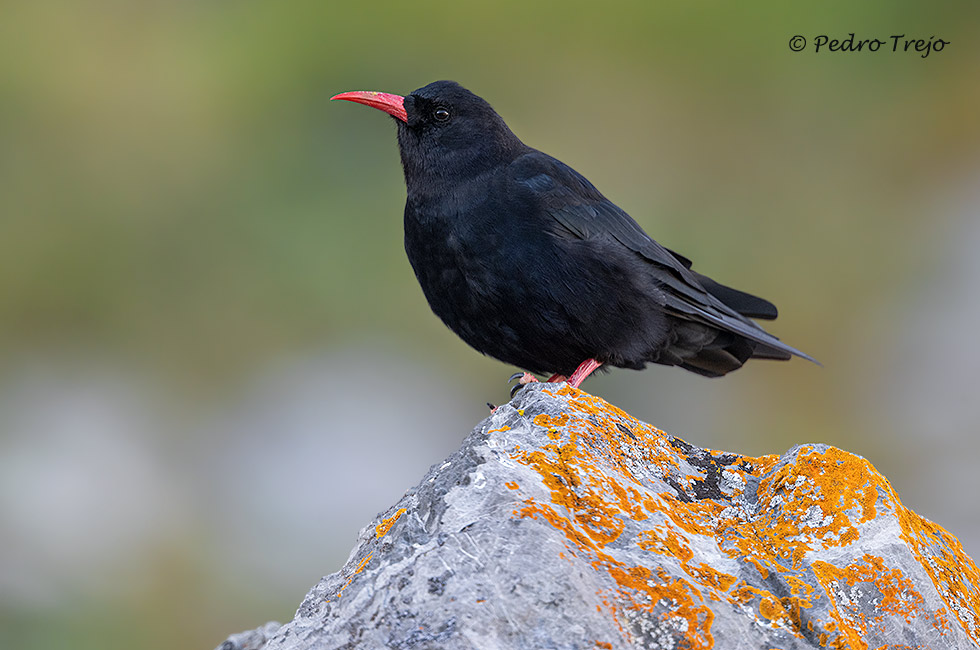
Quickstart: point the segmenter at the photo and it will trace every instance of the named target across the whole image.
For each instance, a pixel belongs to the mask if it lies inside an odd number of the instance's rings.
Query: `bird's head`
[[[356,91],[338,94],[332,98],[356,102],[382,110],[397,119],[398,139],[406,180],[410,187],[417,182],[433,182],[444,178],[465,179],[512,160],[526,148],[487,102],[453,81],[436,81],[405,96],[369,91]]]

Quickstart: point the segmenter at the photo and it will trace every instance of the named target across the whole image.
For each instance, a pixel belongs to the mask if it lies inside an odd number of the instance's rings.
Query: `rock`
[[[637,420],[600,399],[562,384],[530,385],[473,431],[456,453],[431,469],[419,484],[363,531],[344,569],[321,580],[305,598],[293,621],[269,633],[263,646],[245,646],[232,636],[221,650],[380,649],[617,649],[980,648],[980,572],[953,535],[904,507],[889,483],[863,458],[820,444],[799,445],[781,456],[749,457],[697,448]]]
[[[281,624],[277,622],[268,622],[263,626],[254,630],[232,635],[224,642],[219,646],[217,650],[261,650],[269,639],[281,628]]]

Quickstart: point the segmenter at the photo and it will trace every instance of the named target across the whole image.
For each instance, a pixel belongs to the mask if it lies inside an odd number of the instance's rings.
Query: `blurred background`
[[[506,401],[511,368],[472,352],[429,312],[402,249],[403,184],[392,121],[382,113],[327,98],[355,88],[407,93],[436,79],[453,78],[489,100],[523,140],[575,166],[663,243],[694,259],[697,270],[775,301],[782,315],[769,329],[825,364],[756,362],[723,380],[707,380],[676,369],[621,370],[587,381],[585,389],[694,444],[755,455],[783,452],[798,442],[825,442],[865,456],[891,480],[906,504],[955,533],[974,557],[980,556],[979,474],[980,379],[980,3],[899,1],[794,3],[506,2],[497,3],[258,1],[88,2],[5,3],[0,10],[0,646],[7,648],[212,648],[230,633],[289,618],[316,579],[341,567],[360,529],[459,444],[493,404]],[[813,53],[813,36],[848,37],[899,35],[949,40],[942,53],[864,52]],[[800,54],[787,47],[797,33],[812,43]]]

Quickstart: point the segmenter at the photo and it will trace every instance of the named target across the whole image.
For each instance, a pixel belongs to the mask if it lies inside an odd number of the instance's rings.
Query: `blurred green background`
[[[364,88],[403,94],[439,78],[455,79],[492,102],[520,138],[576,167],[663,243],[694,259],[697,270],[775,301],[782,313],[770,330],[825,364],[755,362],[724,380],[707,380],[676,369],[622,370],[587,381],[585,389],[692,443],[751,454],[781,453],[797,442],[826,442],[866,456],[890,479],[908,506],[948,527],[974,556],[980,554],[978,451],[980,327],[980,3],[963,2],[537,3],[331,2],[310,1],[12,2],[0,7],[0,646],[7,648],[212,648],[233,632],[290,617],[310,585],[342,565],[358,531],[457,445],[493,403],[505,402],[510,368],[470,351],[430,314],[401,248],[404,189],[391,119],[363,107],[327,101],[337,92]],[[951,41],[940,53],[838,52],[789,51],[792,35],[846,37],[902,35]]]

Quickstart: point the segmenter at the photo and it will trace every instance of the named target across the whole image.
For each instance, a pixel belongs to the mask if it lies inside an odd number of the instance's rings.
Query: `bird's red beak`
[[[352,91],[339,94],[332,97],[331,100],[346,100],[366,105],[383,111],[404,122],[407,122],[407,115],[404,105],[404,97],[398,95],[380,92],[370,91]]]

